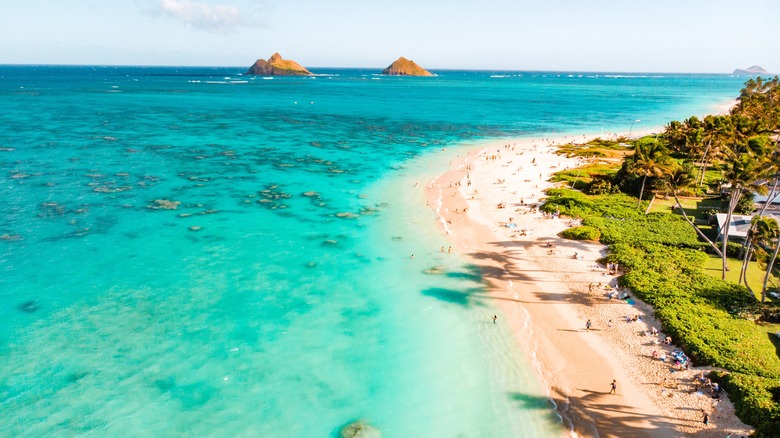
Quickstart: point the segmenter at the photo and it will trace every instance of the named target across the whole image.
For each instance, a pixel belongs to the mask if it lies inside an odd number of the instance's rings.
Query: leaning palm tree
[[[748,289],[752,291],[748,283],[746,274],[750,260],[755,252],[757,260],[762,260],[767,258],[768,252],[765,248],[770,246],[780,231],[777,221],[773,218],[769,217],[755,216],[751,221],[751,226],[746,239],[748,243],[745,253],[745,260],[748,262],[743,262],[739,282],[744,284]]]
[[[635,174],[643,178],[639,195],[638,206],[640,208],[647,178],[651,176],[656,177],[663,177],[668,170],[669,157],[667,149],[660,143],[656,141],[651,142],[640,143],[636,145],[634,157],[634,170]]]
[[[727,158],[724,162],[723,171],[725,181],[730,185],[730,190],[727,214],[725,222],[721,231],[722,235],[722,279],[725,279],[728,270],[727,261],[727,250],[730,224],[734,211],[743,192],[766,194],[767,190],[765,186],[756,182],[761,178],[768,167],[767,162],[769,155],[766,142],[764,136],[743,141],[737,140],[731,147],[726,149]]]
[[[693,165],[689,163],[685,165],[676,164],[672,166],[666,176],[666,182],[672,193],[676,202],[676,206],[681,212],[683,217],[688,224],[692,226],[699,236],[710,245],[718,256],[723,257],[723,254],[714,242],[707,237],[704,233],[688,216],[679,199],[679,191],[692,185],[695,179],[693,172]]]
[[[764,302],[766,301],[767,289],[769,279],[773,270],[774,264],[777,259],[780,252],[780,237],[775,244],[774,252],[770,257],[767,263],[767,266],[763,281],[761,295],[761,301]]]
[[[779,194],[778,191],[778,187],[780,184],[780,172],[774,175],[774,182],[767,198],[762,207],[757,214],[756,218],[764,216],[765,213],[769,205],[772,204]],[[749,264],[751,257],[750,250],[753,243],[748,237],[744,243],[743,248],[743,258],[739,281],[737,282],[742,283],[747,271],[747,265]],[[747,233],[748,236],[749,236],[756,231],[757,221],[751,221],[751,225]],[[771,162],[776,163],[776,158],[772,158]]]

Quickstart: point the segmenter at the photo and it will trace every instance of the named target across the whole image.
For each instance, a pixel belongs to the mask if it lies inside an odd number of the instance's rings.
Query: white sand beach
[[[583,142],[595,136],[570,137],[500,144],[471,151],[455,160],[450,171],[427,184],[426,193],[429,205],[436,207],[442,232],[448,235],[455,249],[481,269],[491,296],[502,311],[501,323],[508,324],[529,357],[536,364],[567,427],[577,436],[677,436],[718,437],[747,435],[752,429],[738,421],[726,396],[716,402],[707,391],[696,387],[696,377],[707,368],[694,367],[686,371],[675,371],[672,363],[653,358],[653,352],[669,355],[675,346],[661,343],[665,336],[650,307],[638,301],[631,305],[620,299],[610,299],[606,293],[618,278],[597,261],[607,254],[604,245],[562,239],[556,235],[574,222],[569,218],[546,218],[536,209],[542,202],[544,190],[553,186],[548,180],[552,172],[584,164],[583,159],[567,158],[555,154],[556,146],[574,141]],[[613,378],[617,385],[616,394],[609,394]],[[655,336],[648,334],[654,326],[660,332]],[[702,422],[705,411],[709,417],[709,425]],[[593,325],[586,330],[587,320]]]

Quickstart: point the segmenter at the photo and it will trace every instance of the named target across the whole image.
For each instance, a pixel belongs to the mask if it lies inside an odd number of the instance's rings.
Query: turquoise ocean
[[[243,68],[0,66],[0,436],[208,436],[333,437],[351,421],[363,420],[381,430],[384,437],[556,437],[564,428],[546,395],[542,380],[506,326],[489,318],[498,311],[482,294],[480,273],[457,255],[438,252],[447,243],[421,193],[425,183],[446,169],[452,156],[485,143],[575,134],[638,131],[692,115],[704,115],[737,95],[745,79],[723,75],[444,71],[431,78],[379,77],[374,70],[315,69],[320,75],[308,78],[242,77]],[[424,273],[437,265],[445,274]]]

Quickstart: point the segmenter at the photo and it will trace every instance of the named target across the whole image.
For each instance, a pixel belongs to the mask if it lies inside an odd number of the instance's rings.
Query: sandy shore
[[[653,352],[669,354],[675,347],[663,345],[664,333],[653,336],[646,332],[662,326],[653,318],[652,309],[640,302],[630,305],[620,299],[609,299],[605,293],[617,280],[597,261],[606,254],[604,245],[560,239],[557,234],[572,224],[568,218],[546,218],[533,207],[540,205],[551,173],[585,163],[578,159],[569,159],[555,154],[555,144],[586,141],[587,136],[493,145],[461,155],[448,172],[432,181],[425,187],[428,201],[437,211],[442,230],[451,240],[454,248],[481,269],[491,295],[502,312],[499,322],[510,326],[517,339],[548,385],[550,398],[555,402],[566,426],[577,436],[677,436],[718,437],[747,435],[751,430],[737,419],[726,397],[715,403],[707,391],[696,389],[696,377],[704,368],[676,371],[671,363],[652,358]],[[617,394],[610,394],[612,379],[617,381]],[[626,322],[626,317],[640,316],[642,321]],[[709,414],[709,425],[703,423],[704,412]],[[588,319],[593,326],[586,330]]]

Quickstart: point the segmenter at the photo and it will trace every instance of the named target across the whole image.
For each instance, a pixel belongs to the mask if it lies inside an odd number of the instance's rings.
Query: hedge
[[[756,376],[739,373],[713,372],[710,377],[719,383],[726,391],[735,407],[736,414],[745,422],[755,426],[757,430],[754,436],[758,438],[774,438],[780,436],[780,381]]]
[[[561,233],[561,237],[574,240],[587,240],[596,241],[600,239],[601,233],[599,229],[594,227],[588,226],[578,226],[576,227],[568,228]]]

